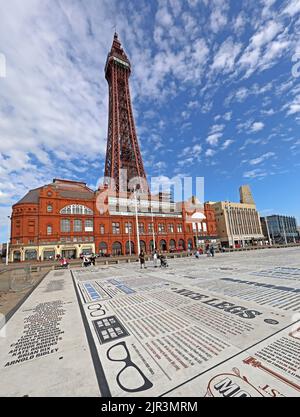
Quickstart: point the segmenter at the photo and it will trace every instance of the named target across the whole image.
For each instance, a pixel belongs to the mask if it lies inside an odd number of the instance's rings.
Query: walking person
[[[158,256],[157,251],[155,250],[153,255],[153,259],[154,267],[157,268],[157,264]]]
[[[206,246],[206,251],[207,257],[210,257],[211,256],[210,247],[208,243]]]
[[[210,249],[210,253],[213,258],[215,254],[215,250],[214,245],[211,245]]]
[[[94,267],[96,264],[96,258],[95,254],[92,254],[90,257],[91,262],[93,265]]]
[[[145,254],[143,250],[142,249],[139,256],[140,262],[140,266],[142,270],[143,267],[144,265],[144,269],[146,269],[145,258]]]

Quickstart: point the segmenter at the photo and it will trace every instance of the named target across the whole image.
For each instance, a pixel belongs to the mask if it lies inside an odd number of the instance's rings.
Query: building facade
[[[219,202],[211,202],[209,203],[214,210],[215,214],[217,233],[223,246],[230,247],[243,247],[247,245],[263,244],[264,238],[260,221],[260,217],[253,200],[249,187],[244,186],[240,188],[241,201],[246,194],[247,201],[253,201],[253,204],[245,203],[241,202],[237,203],[225,201]]]
[[[292,243],[298,241],[299,237],[298,232],[296,219],[295,217],[279,215],[272,215],[270,216],[262,217],[261,220],[262,228],[264,236],[272,243]]]
[[[88,188],[85,183],[56,179],[52,183],[30,191],[18,203],[13,206],[11,234],[10,257],[11,262],[54,259],[58,257],[77,258],[82,254],[94,253],[106,256],[137,254],[138,248],[137,237],[139,233],[140,247],[147,253],[151,253],[154,248],[164,251],[180,251],[194,248],[210,242],[216,242],[217,234],[214,210],[207,204],[202,209],[196,208],[193,212],[187,211],[184,203],[179,209],[177,204],[159,198],[150,200],[139,200],[135,211],[135,202],[130,198],[107,196],[107,210],[104,214],[99,211],[99,198],[102,194],[100,190],[94,191]]]
[[[107,150],[104,185],[93,191],[83,182],[55,179],[50,183],[30,191],[12,208],[11,225],[10,262],[56,259],[60,257],[77,258],[82,254],[94,253],[106,256],[137,254],[142,248],[147,254],[154,250],[171,251],[191,250],[208,242],[217,242],[217,232],[214,209],[209,205],[195,204],[191,201],[180,203],[174,203],[168,194],[150,195],[138,142],[132,112],[128,79],[131,72],[131,65],[115,33],[113,44],[106,63],[105,73],[109,88],[109,116]]]

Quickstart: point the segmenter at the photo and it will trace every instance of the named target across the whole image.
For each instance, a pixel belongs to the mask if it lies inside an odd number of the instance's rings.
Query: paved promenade
[[[300,396],[300,248],[291,248],[220,254],[213,258],[186,258],[169,260],[169,268],[155,268],[149,261],[147,270],[140,270],[138,263],[50,272],[21,306],[0,333],[0,396],[106,396],[118,397],[149,396],[217,396],[227,397],[252,396]]]

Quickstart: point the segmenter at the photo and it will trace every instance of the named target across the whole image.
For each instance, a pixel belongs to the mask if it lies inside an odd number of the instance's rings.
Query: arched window
[[[183,239],[180,239],[178,243],[178,245],[179,249],[184,250],[185,250],[185,243]]]
[[[20,262],[21,260],[21,252],[19,251],[14,251],[13,254],[13,262]]]
[[[188,247],[189,249],[193,249],[193,241],[194,240],[190,239],[188,241]]]
[[[171,250],[175,250],[176,248],[176,244],[175,240],[171,239],[170,241],[169,248]]]
[[[153,252],[154,250],[154,243],[152,239],[149,244],[149,248],[150,252]],[[155,245],[155,246],[157,250],[157,245]]]
[[[51,225],[48,225],[47,228],[47,234],[48,236],[52,235],[53,231],[53,229]]]
[[[101,256],[102,254],[102,256],[106,254],[107,254],[107,249],[108,247],[106,243],[105,242],[101,242],[99,245],[99,252]]]
[[[127,241],[126,244],[126,255],[130,254],[130,250],[129,241]],[[134,251],[134,244],[131,240],[130,244],[131,242],[131,254],[132,254],[136,253]]]
[[[146,245],[145,241],[141,240],[140,243],[140,249],[144,251],[145,254],[146,252]]]
[[[167,251],[167,244],[165,240],[161,240],[160,243],[160,250],[163,251]]]
[[[60,214],[71,214],[88,215],[93,215],[93,210],[87,207],[86,206],[73,204],[74,205],[71,205],[67,206],[60,210]]]
[[[53,211],[53,206],[50,204],[48,204],[47,207],[47,212],[50,213]]]
[[[122,244],[119,242],[114,242],[112,246],[112,252],[113,256],[117,256],[122,255]]]

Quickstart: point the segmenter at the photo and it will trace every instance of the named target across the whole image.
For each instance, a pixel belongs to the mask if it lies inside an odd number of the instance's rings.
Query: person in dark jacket
[[[145,258],[145,254],[143,250],[142,249],[139,256],[141,269],[143,268],[144,265],[144,269],[146,269]]]

